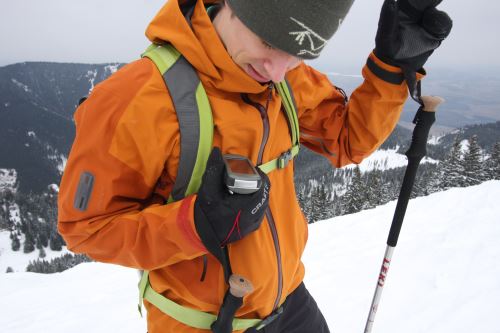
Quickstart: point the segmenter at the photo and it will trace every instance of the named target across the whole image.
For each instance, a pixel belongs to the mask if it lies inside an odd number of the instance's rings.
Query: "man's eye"
[[[265,48],[266,48],[270,50],[276,49],[275,48],[265,41],[263,40],[261,40],[261,41]]]

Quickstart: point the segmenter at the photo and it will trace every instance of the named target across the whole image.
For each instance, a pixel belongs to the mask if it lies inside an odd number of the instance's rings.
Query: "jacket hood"
[[[231,59],[217,33],[206,11],[204,1],[200,0],[196,1],[191,19],[191,26],[181,10],[181,6],[186,6],[182,0],[169,0],[156,15],[147,28],[146,35],[151,42],[158,44],[169,42],[199,71],[200,77],[206,89],[212,88],[228,92],[250,93],[254,94],[263,92],[266,87],[253,79]],[[205,1],[209,3],[214,1]]]

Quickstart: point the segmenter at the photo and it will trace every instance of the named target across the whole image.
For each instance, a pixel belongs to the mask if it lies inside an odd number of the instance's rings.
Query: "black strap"
[[[366,63],[368,68],[378,77],[383,80],[389,83],[400,85],[405,79],[403,73],[397,73],[388,71],[380,67],[370,58],[368,58]]]

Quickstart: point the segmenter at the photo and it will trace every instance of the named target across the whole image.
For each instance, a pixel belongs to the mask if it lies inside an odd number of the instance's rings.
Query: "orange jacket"
[[[75,114],[77,133],[60,187],[59,204],[59,230],[71,251],[86,254],[96,260],[150,271],[150,281],[154,289],[176,302],[199,310],[215,313],[219,310],[226,288],[221,267],[214,257],[208,255],[208,270],[204,282],[199,281],[203,266],[202,256],[207,252],[197,236],[193,219],[193,205],[197,195],[169,204],[164,204],[176,176],[179,156],[179,132],[175,111],[162,77],[153,63],[145,57],[126,66],[97,86]],[[281,102],[277,92],[253,80],[231,60],[212,25],[200,0],[192,16],[192,29],[182,15],[177,1],[168,1],[148,27],[146,34],[151,41],[167,41],[173,44],[197,70],[208,95],[214,118],[214,145],[220,147],[222,152],[247,156],[257,165],[261,148],[262,162],[273,160],[292,146],[286,116],[280,109]],[[297,103],[302,145],[326,156],[337,167],[352,163],[359,163],[385,140],[395,126],[407,96],[405,84],[396,85],[380,80],[367,67],[363,69],[364,82],[352,95],[348,105],[326,76],[304,64],[287,74]],[[236,316],[244,318],[262,318],[270,314],[303,280],[304,268],[300,259],[307,241],[307,223],[297,203],[293,180],[293,162],[287,168],[271,172],[270,213],[257,231],[228,247],[233,271],[250,279],[256,289],[246,299]],[[148,304],[148,332],[203,332],[178,323]],[[75,210],[73,203],[81,172],[90,172],[96,177],[88,208],[84,211]],[[246,93],[252,102],[265,106],[271,97],[264,121],[256,107],[245,102],[241,96]],[[379,66],[390,71],[399,71],[370,55]],[[264,132],[264,126],[269,126],[268,136]]]

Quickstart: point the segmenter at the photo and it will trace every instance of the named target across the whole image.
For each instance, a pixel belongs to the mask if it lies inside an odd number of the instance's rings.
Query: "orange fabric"
[[[204,266],[202,257],[206,252],[196,233],[193,217],[193,205],[196,195],[179,202],[163,204],[176,176],[179,157],[179,132],[175,111],[161,76],[150,59],[141,59],[126,66],[95,88],[91,95],[78,109],[75,115],[77,132],[60,188],[59,203],[59,229],[71,251],[85,253],[96,260],[151,271],[150,280],[153,288],[176,302],[199,310],[217,313],[225,292],[222,268],[213,256],[208,255],[208,270],[204,282],[199,281]],[[245,155],[256,164],[264,133],[263,121],[257,109],[242,100],[241,93],[247,93],[251,100],[265,106],[270,91],[273,95],[267,111],[270,130],[263,154],[263,163],[272,160],[291,147],[291,142],[286,117],[280,109],[281,101],[275,90],[271,91],[248,76],[231,60],[212,25],[201,0],[197,4],[192,19],[193,31],[184,19],[175,0],[166,3],[147,29],[147,37],[153,41],[167,41],[173,44],[198,71],[212,106],[215,126],[214,143],[225,153]],[[365,67],[363,73],[365,81],[352,95],[349,103],[344,105],[343,98],[326,77],[304,64],[287,74],[297,102],[302,144],[324,155],[337,167],[352,163],[358,163],[377,148],[395,126],[407,96],[405,85],[396,86],[380,80]],[[282,289],[278,302],[282,302],[303,280],[304,268],[300,259],[307,240],[307,224],[297,202],[293,182],[293,162],[287,168],[271,172],[270,212],[273,221],[265,220],[259,229],[242,240],[228,246],[233,271],[250,279],[256,289],[245,300],[237,315],[244,318],[266,317],[272,310],[278,296],[279,268],[271,227],[274,220],[281,255]],[[186,327],[148,305],[148,332],[207,332]],[[72,206],[81,173],[90,171],[95,177],[94,188],[86,211],[79,211]],[[397,71],[370,55],[378,64],[388,70]]]

